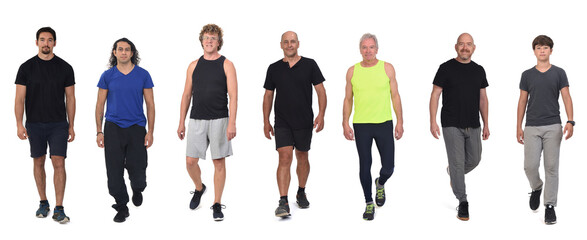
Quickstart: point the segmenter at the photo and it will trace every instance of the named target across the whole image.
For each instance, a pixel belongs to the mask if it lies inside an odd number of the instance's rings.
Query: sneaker
[[[369,221],[370,221],[374,219],[375,205],[372,203],[368,204],[367,203],[365,211],[363,215],[363,219]]]
[[[47,217],[50,210],[50,206],[48,202],[48,201],[44,200],[46,201],[40,201],[39,207],[37,211],[36,212],[36,216],[39,218],[43,218]]]
[[[458,209],[457,207],[458,213],[457,218],[460,220],[464,221],[468,221],[469,219],[469,215],[468,206],[469,206],[467,201],[466,201],[459,203]]]
[[[549,225],[556,224],[557,221],[556,216],[555,210],[553,205],[547,205],[545,211],[545,223]]]
[[[204,194],[206,190],[206,186],[203,184],[201,185],[203,186],[202,190],[198,191],[199,190],[192,191],[189,193],[194,194],[190,202],[189,208],[193,210],[197,208],[199,206],[202,195]]]
[[[386,199],[384,186],[379,184],[378,182],[379,178],[378,177],[375,181],[376,189],[376,200],[375,200],[378,207],[380,207],[384,205]]]
[[[298,193],[296,196],[296,201],[299,207],[303,209],[308,208],[310,204],[309,201],[308,201],[305,193]]]
[[[529,203],[531,210],[537,210],[540,204],[540,197],[542,189],[540,189],[538,190],[533,191],[529,194],[531,194],[530,198]]]
[[[125,221],[128,216],[129,218],[129,210],[127,206],[119,207],[115,207],[117,206],[116,204],[111,206],[117,210],[117,214],[115,216],[113,220],[115,222],[121,223]]]
[[[284,218],[292,215],[290,213],[289,203],[284,200],[280,199],[279,201],[279,205],[275,211],[275,216]]]
[[[132,201],[135,206],[138,207],[142,205],[143,199],[142,193],[139,191],[133,191]]]
[[[70,219],[64,212],[64,208],[62,207],[55,207],[54,209],[54,213],[52,217],[53,219],[54,220],[62,224],[66,223],[70,221]]]
[[[214,203],[214,205],[209,208],[213,210],[213,217],[215,221],[222,221],[224,216],[221,210],[222,209],[226,208],[226,206],[218,203]]]

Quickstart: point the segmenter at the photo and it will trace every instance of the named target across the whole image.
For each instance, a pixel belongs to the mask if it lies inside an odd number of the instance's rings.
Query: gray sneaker
[[[279,205],[275,211],[275,216],[277,217],[281,217],[283,218],[291,216],[290,211],[289,204],[284,200],[280,199],[279,201]]]

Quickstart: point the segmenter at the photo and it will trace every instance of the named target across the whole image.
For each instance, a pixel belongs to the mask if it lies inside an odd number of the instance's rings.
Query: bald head
[[[458,61],[462,63],[468,63],[471,61],[471,57],[473,54],[476,48],[474,41],[471,35],[467,33],[463,33],[458,37],[457,42],[455,45],[455,49],[458,55],[456,59]]]
[[[297,42],[298,40],[298,38],[297,33],[296,33],[292,31],[288,31],[284,33],[283,33],[281,37],[281,41],[284,41],[284,39],[292,39],[292,38],[296,40]]]
[[[457,45],[460,42],[472,42],[474,45],[474,41],[472,35],[471,35],[468,33],[463,33],[460,35],[459,36],[457,40]]]

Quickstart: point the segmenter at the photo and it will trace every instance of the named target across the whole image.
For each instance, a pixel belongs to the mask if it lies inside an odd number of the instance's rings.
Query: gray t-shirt
[[[543,73],[533,67],[523,72],[520,83],[520,89],[528,92],[529,97],[526,115],[526,126],[543,126],[561,123],[558,99],[562,88],[569,86],[568,80],[565,72],[562,68],[552,65],[550,69]]]

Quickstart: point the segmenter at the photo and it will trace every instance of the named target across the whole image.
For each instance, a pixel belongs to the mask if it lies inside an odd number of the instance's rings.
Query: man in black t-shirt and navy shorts
[[[441,134],[436,119],[439,98],[442,93],[442,103],[441,118],[442,130],[446,147],[449,166],[447,170],[450,176],[452,190],[459,202],[457,218],[464,221],[469,220],[468,204],[465,185],[465,174],[473,170],[480,163],[482,146],[480,137],[483,136],[483,140],[487,140],[490,134],[488,126],[488,103],[486,89],[488,85],[485,72],[483,67],[472,61],[471,57],[476,47],[471,34],[464,33],[459,36],[455,48],[458,56],[440,65],[433,82],[433,88],[430,101],[430,131],[437,140]],[[483,129],[480,128],[479,113],[484,121]]]
[[[290,169],[292,163],[294,148],[297,161],[297,171],[299,186],[296,196],[297,203],[300,208],[309,208],[309,203],[304,192],[310,169],[308,154],[311,144],[312,130],[316,127],[316,132],[320,132],[324,126],[324,117],[326,106],[326,94],[323,84],[324,78],[315,60],[299,56],[297,50],[300,46],[296,32],[288,31],[281,36],[281,47],[284,53],[284,58],[277,61],[269,66],[264,86],[265,90],[263,103],[264,133],[267,138],[271,140],[271,135],[275,136],[276,148],[279,155],[279,163],[277,171],[277,179],[280,196],[279,205],[275,212],[276,217],[286,217],[291,215],[287,196],[291,178]],[[314,119],[312,108],[312,87],[313,85],[318,95],[319,115]],[[269,119],[275,90],[276,92],[274,129]]]
[[[21,65],[18,71],[15,83],[16,87],[15,110],[18,137],[23,140],[29,139],[31,156],[34,160],[34,176],[41,202],[35,216],[42,218],[47,217],[51,208],[46,195],[46,180],[44,166],[46,157],[47,145],[49,145],[50,155],[54,170],[54,181],[56,200],[56,206],[53,212],[53,219],[60,223],[67,223],[71,219],[64,213],[63,202],[66,180],[65,161],[68,142],[72,142],[75,137],[74,127],[75,105],[74,84],[75,84],[73,68],[66,62],[53,53],[53,49],[56,44],[56,35],[54,30],[49,27],[45,27],[38,30],[36,34],[36,44],[39,48],[38,54]],[[26,111],[26,122],[23,126],[23,115]]]

